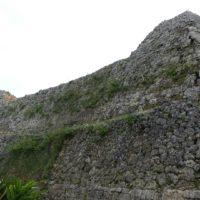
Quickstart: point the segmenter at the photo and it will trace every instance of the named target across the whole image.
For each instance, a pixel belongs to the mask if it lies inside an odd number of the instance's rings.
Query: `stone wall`
[[[195,200],[200,199],[200,190],[173,190],[167,189],[160,193],[154,190],[148,190],[134,189],[132,190],[124,188],[117,188],[95,187],[91,187],[90,189],[73,185],[54,185],[51,192],[53,193],[54,198],[52,199],[57,200],[63,199],[61,198],[65,195],[65,199],[76,199],[83,200],[81,199],[94,200],[98,200],[102,199],[107,200],[105,199],[114,200],[184,200],[182,199]],[[56,192],[56,197],[55,194],[55,190]]]
[[[84,131],[78,134],[71,139],[66,141],[57,161],[55,164],[49,187],[50,189],[50,199],[83,199],[78,195],[86,195],[85,199],[133,199],[133,195],[139,199],[167,199],[166,195],[176,196],[180,195],[187,199],[191,194],[191,199],[195,199],[200,189],[200,158],[199,154],[200,150],[200,127],[199,123],[200,111],[199,106],[184,102],[182,103],[166,104],[148,113],[137,116],[137,122],[131,126],[122,120],[112,121],[108,123],[109,129],[108,135],[103,138],[97,135],[92,135]],[[174,192],[168,192],[172,190],[178,190]],[[70,188],[73,184],[75,188]],[[189,190],[195,190],[196,192]]]
[[[190,12],[186,12],[173,19],[163,22],[152,31],[132,54],[128,58],[116,62],[92,74],[59,86],[38,92],[38,93],[20,98],[6,105],[0,106],[0,156],[4,156],[3,152],[7,144],[13,142],[18,134],[45,134],[47,131],[77,124],[90,123],[96,121],[103,121],[107,124],[109,131],[105,138],[97,134],[91,134],[86,130],[76,134],[73,138],[66,140],[55,165],[49,183],[49,194],[48,199],[142,199],[198,199],[200,187],[200,126],[199,122],[200,116],[200,84],[199,65],[200,55],[199,50],[200,46],[199,41],[200,17]],[[130,112],[138,117],[136,123],[132,124],[116,117]]]
[[[129,112],[145,110],[152,103],[154,107],[166,100],[163,96],[163,93],[169,102],[171,100],[166,92],[171,93],[170,89],[184,93],[187,88],[194,87],[199,69],[199,60],[200,56],[199,51],[200,44],[195,38],[193,33],[197,34],[200,27],[200,17],[190,12],[186,12],[173,19],[163,22],[152,31],[132,54],[126,59],[121,60],[107,66],[92,74],[59,86],[54,88],[43,90],[33,95],[26,96],[17,100],[5,107],[0,107],[0,131],[12,131],[16,133],[26,132],[31,133],[39,133],[44,132],[48,129],[58,128],[62,126],[93,121],[101,119],[111,118],[120,114]],[[105,93],[108,88],[98,88],[99,85],[98,78],[102,78],[101,83],[108,80],[114,81],[121,86],[117,86],[119,91],[111,90],[115,94],[108,98]],[[183,70],[185,77],[180,73],[179,77],[185,80],[175,82],[170,78],[166,76],[166,70],[171,67],[176,66],[178,73]],[[95,99],[95,91],[101,91],[105,91],[99,99]],[[73,96],[75,91],[79,91],[79,97]],[[95,105],[84,106],[90,101]],[[69,98],[74,99],[75,103],[69,102]],[[59,110],[54,109],[62,102]],[[76,110],[70,113],[72,107]]]
[[[16,97],[12,95],[8,92],[6,91],[0,90],[0,107],[2,107],[9,104],[11,102],[15,101],[16,99]]]

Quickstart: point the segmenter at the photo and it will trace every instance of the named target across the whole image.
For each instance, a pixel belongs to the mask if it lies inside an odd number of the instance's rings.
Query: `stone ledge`
[[[105,200],[115,199],[116,200],[130,200],[134,199],[141,200],[175,200],[196,199],[194,200],[200,199],[200,190],[175,190],[165,189],[162,191],[152,190],[148,190],[136,189],[130,190],[126,188],[111,188],[99,186],[85,187],[80,187],[77,185],[71,185],[65,184],[63,185],[59,184],[55,184],[50,187],[49,194],[49,199],[56,199],[59,197],[60,200],[69,199],[81,199],[85,198],[89,200],[89,199],[98,200],[104,199]]]

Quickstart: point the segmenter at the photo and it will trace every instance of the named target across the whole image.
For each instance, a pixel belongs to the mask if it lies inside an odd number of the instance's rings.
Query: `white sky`
[[[158,0],[136,0],[138,1],[130,0],[0,0],[0,89],[7,90],[18,97],[37,92],[39,90],[58,85],[95,71],[100,68],[115,61],[129,56],[131,52],[136,49],[139,44],[152,29],[162,21],[173,17],[187,10],[189,10],[200,15],[200,0],[179,0],[181,1],[171,0],[164,1]]]

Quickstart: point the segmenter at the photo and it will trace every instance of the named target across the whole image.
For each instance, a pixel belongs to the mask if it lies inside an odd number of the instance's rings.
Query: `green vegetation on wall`
[[[137,120],[136,116],[130,114],[126,114],[117,118],[104,121],[100,122],[96,122],[89,124],[83,124],[57,130],[55,130],[44,135],[28,135],[18,138],[16,142],[11,145],[6,149],[8,154],[5,159],[1,159],[0,172],[0,176],[3,177],[12,176],[16,176],[28,180],[33,179],[39,181],[42,185],[42,182],[50,177],[50,173],[53,166],[62,148],[64,141],[71,139],[75,134],[79,133],[83,133],[92,134],[98,136],[98,141],[105,139],[105,138],[109,132],[109,128],[111,123],[119,121],[125,122],[128,126],[132,126]]]
[[[107,135],[109,130],[107,125],[104,123],[96,123],[98,124],[93,124],[91,127],[92,132],[97,133],[99,135],[101,136],[99,137],[103,137]]]
[[[2,163],[0,167],[0,175],[4,177],[5,176],[17,176],[27,180],[32,179],[41,180],[48,179],[50,171],[62,147],[62,145],[65,139],[71,137],[72,131],[74,130],[65,128],[49,133],[44,136],[28,135],[23,137],[17,138],[19,139],[15,143],[8,147],[8,156]]]
[[[168,66],[164,72],[164,74],[167,78],[171,79],[174,83],[178,84],[182,84],[185,80],[186,78],[189,74],[193,74],[193,75],[197,73],[198,73],[198,67],[195,65],[191,65],[187,64],[183,65],[179,64],[180,65],[174,64],[172,64]]]
[[[6,106],[3,112],[4,116],[6,117],[11,115],[15,115],[17,112],[16,111],[16,107],[10,106]]]
[[[142,85],[146,87],[147,87],[151,85],[155,82],[156,76],[154,75],[147,75],[149,76],[144,76],[142,80]]]
[[[40,104],[36,104],[38,105],[35,105],[27,109],[24,113],[24,117],[28,119],[35,117],[35,115],[38,115],[36,114],[40,115],[44,115],[43,108],[44,107]]]
[[[87,131],[93,134],[95,133],[100,135],[100,137],[104,137],[108,133],[108,129],[106,124],[102,123],[96,123],[92,124],[86,124],[69,128],[64,128],[50,132],[44,136],[38,135],[29,135],[22,137],[18,138],[16,142],[8,147],[8,151],[9,155],[2,163],[0,167],[0,176],[6,177],[11,175],[21,177],[27,180],[31,179],[42,180],[48,179],[51,169],[52,168],[65,140],[71,138],[77,132],[83,130]]]
[[[137,119],[138,118],[134,115],[130,113],[123,115],[121,119],[125,122],[130,126],[132,126],[135,122],[136,124]]]
[[[140,86],[147,88],[153,84],[155,83],[156,78],[160,78],[170,80],[175,84],[177,84],[179,85],[183,83],[188,75],[197,75],[199,70],[197,65],[191,64],[173,64],[173,63],[167,66],[163,66],[163,70],[159,71],[158,74],[148,74],[138,78],[138,87],[142,87]],[[165,89],[170,87],[170,84],[166,85],[160,85],[159,88]]]
[[[68,111],[71,113],[75,113],[85,109],[98,107],[97,106],[108,101],[116,95],[117,93],[127,91],[127,87],[123,86],[119,81],[115,79],[111,79],[108,74],[95,74],[97,75],[92,75],[86,79],[81,87],[77,87],[72,89],[66,88],[66,90],[61,94],[57,96],[53,96],[50,98],[50,102],[53,103],[53,109],[52,107],[53,112],[60,113],[58,112],[64,111]]]

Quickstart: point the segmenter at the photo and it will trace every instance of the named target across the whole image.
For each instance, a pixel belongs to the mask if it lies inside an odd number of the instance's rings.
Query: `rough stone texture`
[[[56,87],[41,91],[33,95],[26,96],[7,104],[0,104],[0,150],[3,157],[3,150],[6,145],[14,140],[17,135],[26,133],[35,134],[42,134],[49,130],[71,125],[113,118],[125,113],[134,113],[137,117],[137,122],[131,126],[121,120],[109,122],[109,134],[103,138],[97,135],[91,135],[84,131],[76,135],[71,140],[66,140],[55,165],[49,183],[49,193],[47,199],[92,199],[96,200],[125,199],[200,199],[200,126],[199,122],[200,116],[200,55],[200,17],[188,11],[172,19],[163,22],[152,31],[139,46],[127,59],[123,59],[103,68],[95,73]],[[108,80],[106,87],[102,86],[102,82]],[[102,94],[96,97],[96,91]]]
[[[144,200],[159,200],[161,196],[155,191],[151,190],[144,190],[136,189],[132,190],[116,188],[96,187],[87,188],[83,187],[78,187],[75,185],[54,185],[54,188],[52,188],[52,193],[54,197],[54,199],[62,199],[62,195],[63,196],[67,197],[67,199],[84,199],[93,200],[100,199],[119,200],[130,200],[135,199],[135,200],[139,199]],[[55,197],[55,189],[57,192],[57,188],[61,188],[64,190],[59,194],[58,192]],[[65,191],[64,193],[63,195],[63,191]]]
[[[0,107],[7,105],[11,102],[17,99],[16,98],[16,97],[12,95],[8,92],[6,91],[0,90]]]
[[[65,199],[65,191],[69,199],[72,199],[76,189],[66,189],[65,185],[72,184],[79,191],[84,190],[83,194],[87,196],[87,199],[156,199],[175,199],[167,197],[170,195],[177,196],[181,195],[180,199],[189,198],[196,199],[200,191],[199,177],[200,167],[200,162],[198,152],[200,148],[199,132],[200,128],[199,122],[200,112],[200,108],[191,104],[178,103],[167,104],[147,114],[137,115],[138,121],[131,127],[122,121],[112,122],[109,126],[109,135],[102,139],[95,135],[89,135],[83,132],[75,136],[73,139],[66,141],[55,166],[51,179],[50,186],[52,192],[53,199],[56,199],[53,194],[57,194],[55,189],[55,185],[62,185],[63,189],[59,199]],[[101,195],[109,195],[97,198],[100,189],[90,189],[98,186],[105,187]],[[162,192],[167,189],[176,191],[171,192]],[[116,190],[118,190],[119,195],[116,195]],[[115,191],[115,197],[111,191]],[[183,118],[182,113],[186,113]],[[82,196],[77,199],[83,199]],[[93,192],[91,195],[90,190]]]
[[[41,91],[33,95],[26,96],[18,99],[6,107],[1,108],[0,117],[0,130],[19,132],[45,132],[48,126],[50,129],[59,127],[64,125],[85,122],[100,119],[110,118],[119,114],[130,112],[138,112],[158,105],[167,100],[171,101],[174,96],[178,95],[183,98],[190,98],[195,92],[199,90],[197,75],[192,68],[199,69],[199,61],[200,55],[199,50],[200,44],[191,35],[191,31],[198,31],[200,28],[200,17],[190,12],[186,12],[173,19],[163,22],[152,31],[139,46],[137,50],[133,52],[129,58],[118,61],[110,65],[105,67],[91,75],[72,81],[67,84],[63,84],[57,87]],[[89,93],[95,93],[95,87],[90,90],[91,85],[95,83],[91,82],[96,76],[111,78],[118,81],[121,85],[129,87],[127,91],[116,93],[113,97],[107,101],[103,98],[98,102],[94,108],[87,108],[80,104],[81,101],[89,101],[87,93],[76,99],[77,108],[77,112],[70,113],[69,110],[72,105],[67,103],[67,99],[63,99],[63,109],[56,111],[53,109],[64,93],[79,90],[81,93],[88,89]],[[187,75],[182,83],[173,82],[170,78],[166,76],[165,72],[170,65],[177,66],[177,71],[181,71],[184,65],[187,71]],[[42,109],[30,117],[26,117],[26,113],[39,107]],[[189,87],[191,91],[185,91]],[[194,91],[194,85],[197,87]],[[98,87],[98,83],[94,86]]]

